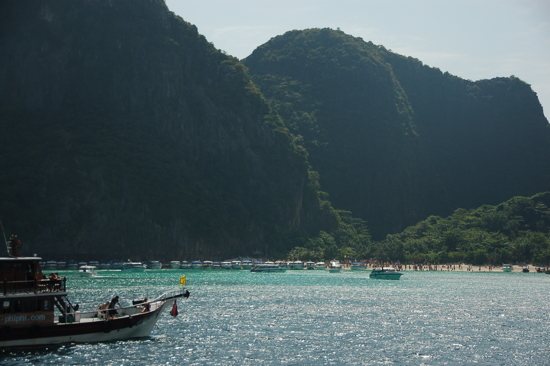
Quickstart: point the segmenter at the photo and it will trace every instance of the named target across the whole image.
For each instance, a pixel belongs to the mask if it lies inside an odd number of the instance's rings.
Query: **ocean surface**
[[[153,298],[165,291],[178,287],[180,275],[187,274],[187,287],[191,293],[189,300],[178,300],[179,316],[173,317],[165,310],[150,337],[109,343],[75,344],[32,350],[6,350],[0,352],[0,365],[378,365],[550,365],[550,275],[533,273],[423,272],[407,271],[399,281],[370,280],[367,271],[334,273],[318,270],[288,271],[284,273],[253,273],[243,270],[149,270],[144,273],[131,274],[117,271],[99,271],[99,278],[79,278],[76,272],[64,271],[59,274],[67,277],[71,303],[80,303],[82,311],[91,310],[116,295],[120,296],[123,304],[147,296]]]

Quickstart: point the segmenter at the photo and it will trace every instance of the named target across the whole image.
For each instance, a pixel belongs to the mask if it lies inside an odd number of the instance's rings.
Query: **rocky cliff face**
[[[238,61],[218,51],[200,35],[195,27],[169,12],[162,0],[37,1],[3,1],[0,18],[0,100],[1,122],[5,133],[2,139],[1,207],[5,226],[27,240],[26,252],[66,259],[75,258],[200,258],[206,254],[212,257],[246,254],[263,247],[276,234],[312,228],[322,221],[316,192],[312,187],[305,155],[296,148],[284,126],[280,125]]]
[[[528,196],[550,189],[550,128],[535,94],[528,85],[515,77],[472,82],[424,65],[420,61],[395,54],[382,47],[331,29],[309,29],[302,31],[291,31],[276,37],[258,48],[243,61],[273,108],[283,117],[294,134],[302,136],[313,168],[320,173],[321,187],[328,192],[335,207],[350,210],[355,216],[366,220],[375,239],[383,239],[387,233],[398,232],[430,215],[448,216],[457,208],[473,208],[486,204],[496,204],[518,195]]]

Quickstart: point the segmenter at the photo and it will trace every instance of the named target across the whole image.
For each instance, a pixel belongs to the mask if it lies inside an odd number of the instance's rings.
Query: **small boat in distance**
[[[513,266],[510,264],[503,264],[502,267],[502,271],[505,272],[513,272]]]
[[[326,265],[325,262],[319,262],[315,263],[315,265],[316,269],[321,270],[322,270],[326,269]]]
[[[162,267],[162,263],[159,261],[153,260],[149,262],[148,268],[151,269],[161,269]]]
[[[332,273],[338,273],[342,271],[342,266],[339,261],[331,261],[330,265],[329,266],[329,272]]]
[[[353,271],[357,271],[366,270],[366,267],[364,263],[359,262],[355,262],[350,265],[350,269]]]
[[[130,262],[124,262],[122,267],[122,271],[127,272],[145,272],[146,267],[147,266],[140,262],[134,262],[128,261]]]
[[[281,267],[273,263],[274,264],[259,264],[252,267],[251,272],[286,272],[287,268]]]
[[[171,261],[170,264],[170,268],[173,269],[180,269],[181,267],[181,262],[179,261]]]
[[[396,271],[395,268],[391,267],[384,267],[382,268],[373,268],[369,276],[372,279],[397,280],[399,280],[403,273]]]
[[[82,277],[97,277],[96,266],[87,265],[85,266],[81,266],[78,271],[79,276]]]

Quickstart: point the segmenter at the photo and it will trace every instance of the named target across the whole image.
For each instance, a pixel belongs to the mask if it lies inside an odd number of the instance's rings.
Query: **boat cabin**
[[[63,314],[73,307],[64,299],[66,295],[66,280],[57,278],[44,278],[40,265],[40,257],[12,257],[10,258],[0,258],[0,279],[2,288],[0,292],[0,305],[2,306],[0,316],[0,328],[11,327],[15,328],[54,323],[54,304]]]

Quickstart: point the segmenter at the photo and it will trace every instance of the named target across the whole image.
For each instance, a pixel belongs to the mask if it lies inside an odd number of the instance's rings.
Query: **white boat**
[[[170,268],[173,269],[180,269],[181,267],[181,262],[179,261],[171,261],[170,264]]]
[[[325,262],[319,262],[315,263],[316,270],[317,269],[319,270],[323,270],[327,267],[326,266]]]
[[[306,269],[309,270],[314,270],[316,269],[315,264],[314,262],[306,262]]]
[[[366,270],[366,265],[363,263],[359,262],[355,262],[350,265],[350,269],[353,271],[361,271]]]
[[[248,260],[243,260],[242,263],[242,269],[246,270],[250,270],[252,267],[253,266],[252,261]]]
[[[108,342],[118,340],[147,337],[155,326],[163,310],[172,306],[177,299],[189,297],[189,292],[183,288],[164,293],[152,301],[116,309],[118,314],[113,318],[105,320],[104,311],[93,310],[83,311],[69,301],[65,278],[49,280],[44,278],[39,262],[40,257],[0,257],[0,268],[11,275],[4,277],[4,290],[0,292],[0,302],[4,305],[4,310],[0,317],[1,328],[0,349],[12,349],[18,347],[31,347],[50,346],[68,343]],[[18,281],[30,275],[35,281]]]
[[[57,269],[60,270],[65,270],[67,266],[66,262],[64,261],[58,261],[57,264]]]
[[[97,276],[96,268],[98,268],[95,266],[88,265],[84,266],[81,266],[78,271],[79,276],[82,277],[93,277]]]
[[[90,261],[89,260],[88,265],[92,266],[99,267],[99,261]]]
[[[241,264],[242,266],[242,262],[240,261],[234,261],[230,262],[232,263],[232,269],[240,269],[238,270],[242,269]]]
[[[374,268],[369,275],[370,278],[375,279],[395,280],[399,280],[403,273],[400,272],[395,270],[395,268],[391,267],[385,267],[381,268]]]
[[[232,265],[230,261],[222,261],[221,264],[221,268],[224,269],[232,269]]]
[[[274,264],[269,264],[265,263],[267,264],[259,264],[252,267],[251,272],[286,272],[287,268],[280,267],[277,265],[273,263]]]
[[[342,266],[339,261],[331,261],[328,269],[330,273],[338,273],[342,271]]]
[[[99,269],[101,269],[106,270],[111,269],[111,265],[110,262],[106,261],[101,261],[99,265]]]
[[[502,271],[505,272],[513,272],[513,266],[510,264],[503,264],[502,267]]]
[[[69,270],[78,270],[79,266],[77,261],[68,261],[66,269]]]
[[[191,269],[195,270],[202,269],[202,261],[192,261],[191,264]]]
[[[206,270],[212,270],[213,268],[213,262],[211,261],[203,261],[202,268]]]
[[[221,269],[221,266],[220,262],[216,261],[215,260],[212,264],[212,269],[217,270],[217,269]]]
[[[140,262],[133,262],[129,261],[131,262],[124,262],[122,267],[122,271],[127,272],[145,272],[146,267],[147,266]]]
[[[158,269],[162,269],[162,263],[160,261],[156,261],[154,260],[149,262],[148,268],[151,269],[157,270]]]
[[[191,269],[191,264],[187,261],[182,261],[180,265],[180,268],[183,269]]]

